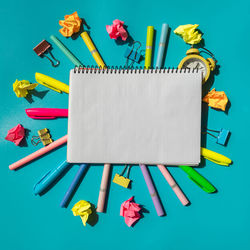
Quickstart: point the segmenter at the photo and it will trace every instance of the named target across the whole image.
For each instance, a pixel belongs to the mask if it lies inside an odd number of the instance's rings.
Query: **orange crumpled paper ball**
[[[72,13],[74,14],[69,15],[65,15],[64,20],[60,20],[59,23],[63,28],[62,27],[59,31],[64,37],[68,37],[72,36],[72,35],[80,30],[81,23],[82,21],[79,17],[77,13],[77,12]]]
[[[25,131],[24,127],[20,124],[19,124],[13,128],[9,130],[7,136],[6,135],[5,139],[13,142],[18,146],[25,136]]]
[[[224,91],[216,91],[214,87],[202,100],[207,103],[208,103],[208,106],[225,111],[227,103],[228,103],[228,99]]]

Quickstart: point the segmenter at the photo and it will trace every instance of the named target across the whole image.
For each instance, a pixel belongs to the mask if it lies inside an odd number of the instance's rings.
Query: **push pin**
[[[135,62],[139,63],[141,56],[141,50],[139,53],[138,51],[141,46],[141,43],[138,41],[134,41],[133,44],[132,48],[128,47],[126,51],[125,52],[124,57],[127,58],[126,62],[125,67],[132,67],[134,63]],[[135,44],[138,44],[138,46],[135,50]],[[129,61],[131,61],[131,62],[129,66]]]
[[[47,58],[51,63],[53,67],[57,67],[60,63],[52,54],[50,50],[51,50],[51,45],[45,40],[44,40],[41,42],[34,48],[33,49],[38,56],[43,57],[43,56]],[[51,56],[56,62],[56,64],[52,61],[53,60],[49,58],[45,53],[49,53]]]
[[[51,138],[51,136],[48,129],[46,128],[43,129],[38,131],[38,136],[32,136],[31,141],[31,143],[35,146],[37,146],[41,141],[45,147],[46,146],[53,142]]]
[[[221,145],[225,146],[229,138],[230,132],[229,130],[221,128],[220,131],[213,130],[207,129],[205,130],[213,132],[218,133],[218,136],[216,136],[213,134],[208,132],[204,132],[212,136],[218,140],[215,142]]]
[[[128,188],[129,185],[131,181],[129,178],[129,176],[130,170],[132,166],[130,164],[129,168],[128,165],[125,165],[125,166],[121,174],[119,175],[120,174],[115,174],[115,176],[113,180],[113,182],[117,184],[126,188]],[[123,176],[125,172],[126,171],[126,177]],[[127,171],[125,170],[127,169]]]

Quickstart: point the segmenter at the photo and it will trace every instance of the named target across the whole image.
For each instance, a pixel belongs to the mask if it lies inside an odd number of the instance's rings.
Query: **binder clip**
[[[53,67],[57,67],[60,63],[52,54],[50,50],[51,50],[51,45],[45,40],[44,40],[41,42],[34,48],[33,49],[38,56],[43,57],[43,56],[47,58],[51,63]],[[54,64],[54,62],[44,53],[49,53],[52,58],[56,61],[56,64]]]
[[[115,174],[115,176],[113,180],[113,182],[125,188],[129,188],[128,187],[131,181],[129,178],[129,176],[130,170],[132,166],[130,164],[129,168],[126,164],[123,170],[119,176],[119,174]],[[126,171],[126,177],[123,176],[125,172]],[[127,169],[127,171],[125,170]]]
[[[133,48],[129,47],[128,47],[125,52],[124,57],[127,58],[126,62],[125,67],[132,67],[134,63],[135,62],[139,63],[141,56],[141,50],[139,53],[138,51],[141,46],[141,43],[138,41],[134,41],[132,47]],[[138,44],[137,48],[135,50],[135,44]],[[130,61],[130,66],[129,64]]]
[[[31,141],[31,143],[35,146],[37,146],[41,141],[45,147],[46,146],[53,142],[53,139],[52,141],[51,136],[48,129],[46,128],[42,129],[38,131],[38,136],[32,136]]]
[[[214,134],[207,132],[205,132],[205,133],[210,135],[217,139],[216,143],[217,143],[221,145],[225,146],[229,138],[230,132],[229,130],[221,128],[220,131],[213,130],[207,129],[205,130],[209,131],[214,132],[219,134],[216,136]]]

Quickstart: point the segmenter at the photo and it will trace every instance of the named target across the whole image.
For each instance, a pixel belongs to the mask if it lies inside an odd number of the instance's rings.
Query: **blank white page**
[[[119,163],[136,164],[140,163],[149,164],[184,165],[198,165],[200,161],[201,105],[201,98],[202,78],[200,72],[186,73],[176,70],[172,73],[163,72],[143,73],[135,70],[123,73],[100,72],[75,72],[71,69],[70,76],[69,111],[68,128],[67,161],[74,163]]]

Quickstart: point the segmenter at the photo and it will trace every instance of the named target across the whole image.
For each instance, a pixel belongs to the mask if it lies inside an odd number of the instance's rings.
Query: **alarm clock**
[[[211,58],[206,58],[206,59],[200,55],[201,52],[196,48],[192,48],[188,50],[187,50],[186,54],[187,56],[182,59],[178,66],[179,69],[199,69],[202,73],[203,84],[209,79],[211,72],[215,70],[216,64],[217,61],[215,59],[213,54],[208,50],[204,48],[202,48],[208,52],[202,51],[206,53],[209,52],[209,54],[213,57]]]

